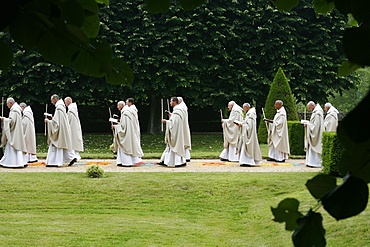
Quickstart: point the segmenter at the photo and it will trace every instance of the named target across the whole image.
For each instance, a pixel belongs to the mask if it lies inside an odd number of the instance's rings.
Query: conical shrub
[[[267,119],[273,119],[274,115],[275,115],[276,111],[274,104],[276,100],[282,100],[287,114],[288,121],[295,121],[299,120],[296,108],[296,104],[289,84],[287,79],[282,69],[283,68],[279,68],[270,87],[270,90],[266,100],[264,110]],[[266,125],[264,122],[262,116],[259,126],[258,131],[258,135],[259,143],[267,143],[267,132]]]

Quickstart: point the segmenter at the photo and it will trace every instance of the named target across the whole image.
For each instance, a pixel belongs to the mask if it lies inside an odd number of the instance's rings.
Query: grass
[[[223,137],[221,133],[217,133],[215,134],[192,134],[192,149],[191,154],[192,158],[218,158],[223,148]],[[81,157],[87,159],[108,159],[113,158],[113,155],[110,146],[114,137],[110,134],[85,134],[83,137],[85,151],[81,153]],[[160,158],[165,147],[164,140],[164,136],[161,134],[152,135],[148,134],[143,134],[141,138],[142,147],[144,154],[144,158],[150,158],[155,159]],[[47,145],[46,136],[39,134],[37,136],[37,154],[39,158],[46,158],[47,150]],[[263,157],[267,159],[268,149],[267,144],[260,144],[261,152]],[[299,159],[303,157],[295,156]]]
[[[317,203],[305,188],[305,181],[312,177],[313,173],[126,173],[107,173],[104,178],[96,179],[85,178],[83,173],[5,173],[0,173],[0,202],[2,206],[0,212],[0,238],[1,246],[217,246],[267,246],[276,247],[291,246],[291,232],[284,231],[284,225],[272,221],[271,206],[276,207],[281,200],[288,197],[294,197],[300,200],[300,212],[306,212]],[[369,209],[355,217],[337,222],[320,209],[324,216],[324,225],[329,246],[370,246],[368,222],[370,218]]]

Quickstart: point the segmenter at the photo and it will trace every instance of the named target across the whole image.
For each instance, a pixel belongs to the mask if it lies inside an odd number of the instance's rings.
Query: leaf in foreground
[[[299,228],[295,230],[292,236],[292,241],[293,239],[294,246],[305,247],[310,247],[314,246],[317,247],[326,246],[325,231],[323,227],[322,221],[323,219],[321,214],[314,212],[311,209],[306,215],[298,219]]]
[[[299,0],[273,0],[275,6],[276,6],[278,10],[283,11],[289,11],[291,10],[299,4]]]
[[[323,206],[327,212],[337,220],[345,219],[356,215],[362,212],[366,208],[368,200],[369,193],[368,186],[366,182],[360,178],[355,177],[348,174],[344,179],[342,184],[334,190],[326,195],[322,198],[322,202]]]
[[[290,230],[290,231],[294,230],[298,227],[297,220],[297,219],[301,217],[302,215],[298,210],[299,205],[299,201],[297,199],[293,198],[286,198],[278,204],[278,207],[276,208],[271,207],[271,210],[274,216],[274,221],[279,222],[284,222],[286,223],[285,228],[286,230]]]
[[[320,174],[307,181],[306,186],[311,194],[314,198],[319,199],[321,198],[330,191],[336,188],[336,178],[328,175],[322,174]]]

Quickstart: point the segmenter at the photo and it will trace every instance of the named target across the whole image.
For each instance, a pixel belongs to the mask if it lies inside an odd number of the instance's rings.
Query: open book
[[[307,124],[305,125],[309,124],[309,120],[301,120],[301,124]]]
[[[118,119],[114,118],[109,118],[109,122],[113,123],[114,124],[118,123],[119,122]]]
[[[244,123],[242,121],[234,120],[233,123],[238,125],[242,125]]]
[[[45,112],[44,115],[44,117],[50,120],[52,119],[52,114],[48,113]]]

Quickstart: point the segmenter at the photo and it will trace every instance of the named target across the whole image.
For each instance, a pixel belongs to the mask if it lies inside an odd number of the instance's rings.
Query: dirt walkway
[[[146,159],[138,165],[133,167],[117,167],[115,160],[111,159],[83,159],[70,167],[52,167],[54,168],[45,167],[45,164],[35,164],[23,169],[18,169],[0,168],[0,172],[85,172],[87,167],[92,164],[96,164],[101,166],[105,172],[320,172],[322,168],[309,168],[304,165],[304,160],[298,160],[292,159],[288,160],[284,163],[275,163],[264,160],[260,166],[254,167],[240,167],[238,163],[232,162],[221,162],[220,160],[212,159],[195,159],[187,163],[187,166],[183,167],[172,168],[161,166],[156,164],[157,160]],[[45,162],[45,160],[40,160],[39,162]]]

